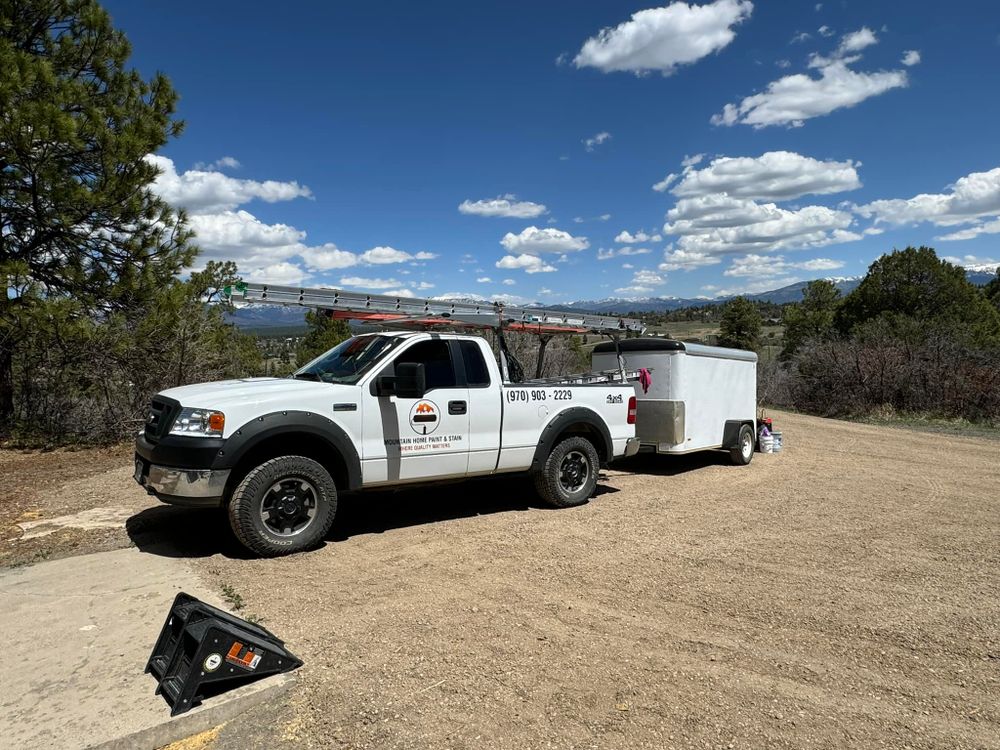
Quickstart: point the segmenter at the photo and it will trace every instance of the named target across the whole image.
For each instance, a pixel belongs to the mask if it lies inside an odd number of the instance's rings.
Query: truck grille
[[[165,436],[169,431],[180,409],[180,402],[160,396],[152,399],[144,430],[146,438],[154,442]]]

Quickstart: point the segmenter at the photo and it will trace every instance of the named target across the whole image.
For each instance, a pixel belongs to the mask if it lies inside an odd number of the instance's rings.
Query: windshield
[[[401,340],[397,337],[378,335],[366,335],[348,339],[301,368],[292,376],[296,378],[318,380],[329,383],[352,384],[356,383],[372,365],[378,361]]]

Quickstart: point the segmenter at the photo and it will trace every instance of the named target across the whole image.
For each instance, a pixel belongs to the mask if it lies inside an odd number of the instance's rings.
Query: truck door
[[[396,355],[391,365],[381,371],[380,375],[392,375],[398,363],[422,363],[425,369],[427,390],[421,399],[403,398],[394,395],[366,398],[363,419],[362,467],[364,484],[392,483],[465,476],[468,470],[469,432],[469,389],[461,384],[453,342],[445,339],[425,339],[412,344]]]
[[[496,468],[501,442],[501,386],[495,364],[491,371],[489,364],[493,363],[492,354],[483,340],[458,340],[457,344],[459,348],[466,382],[470,396],[469,419],[469,460],[468,473],[472,475],[493,473]]]

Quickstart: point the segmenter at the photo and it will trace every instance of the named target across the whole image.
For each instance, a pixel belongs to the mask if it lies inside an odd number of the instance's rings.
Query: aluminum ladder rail
[[[377,323],[388,327],[419,328],[450,325],[477,328],[498,328],[547,335],[551,334],[596,333],[616,337],[631,332],[641,333],[645,327],[638,319],[509,306],[499,302],[452,301],[401,297],[331,289],[294,287],[257,283],[241,282],[223,290],[230,301],[292,305],[329,310],[335,317]]]

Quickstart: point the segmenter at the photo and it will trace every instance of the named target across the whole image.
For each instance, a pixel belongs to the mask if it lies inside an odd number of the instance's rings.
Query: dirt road
[[[152,554],[184,555],[219,586],[229,587],[307,662],[291,700],[223,728],[212,747],[502,748],[837,747],[983,748],[1000,746],[1000,443],[776,414],[787,446],[781,455],[757,455],[749,468],[732,468],[721,454],[637,461],[608,472],[597,497],[584,507],[556,512],[536,508],[527,483],[497,480],[345,500],[329,543],[317,551],[278,560],[245,560],[218,515],[158,507],[144,509],[129,519],[129,539]],[[150,504],[129,482],[127,467],[87,478],[113,503]]]

